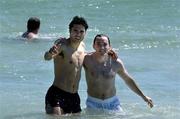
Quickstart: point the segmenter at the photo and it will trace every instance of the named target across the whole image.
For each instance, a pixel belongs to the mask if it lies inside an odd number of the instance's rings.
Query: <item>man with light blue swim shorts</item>
[[[109,37],[106,35],[102,34],[98,34],[94,39],[93,43],[93,47],[96,51],[94,52],[89,53],[85,56],[83,64],[85,71],[87,85],[87,89],[88,97],[86,101],[87,108],[98,109],[108,110],[113,111],[122,111],[122,109],[118,97],[116,96],[115,79],[116,74],[118,74],[125,82],[131,90],[132,90],[144,100],[151,108],[153,107],[153,103],[150,97],[144,95],[135,82],[133,78],[129,75],[124,66],[122,61],[118,58],[116,54],[112,49],[110,43]]]

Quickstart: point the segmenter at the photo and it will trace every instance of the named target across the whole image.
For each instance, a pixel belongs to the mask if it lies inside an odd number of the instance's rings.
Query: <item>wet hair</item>
[[[94,45],[97,37],[106,37],[108,40],[109,46],[110,44],[110,40],[108,36],[104,34],[97,34],[94,39],[93,44]]]
[[[37,29],[39,29],[40,25],[40,21],[39,18],[35,17],[30,17],[28,20],[27,24],[27,28],[28,32],[31,32]]]
[[[74,24],[83,25],[85,28],[86,31],[88,29],[88,25],[87,22],[83,17],[75,16],[71,22],[70,22],[69,26],[69,30],[71,30],[71,28],[72,28]]]

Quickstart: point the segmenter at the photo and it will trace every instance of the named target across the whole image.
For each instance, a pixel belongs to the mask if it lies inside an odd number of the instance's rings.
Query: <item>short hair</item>
[[[97,34],[94,39],[93,44],[94,45],[97,37],[104,37],[102,36],[107,37],[109,45],[110,45],[110,40],[108,36],[104,34]]]
[[[86,31],[88,29],[88,25],[87,22],[83,17],[75,16],[71,22],[70,22],[69,26],[69,30],[71,30],[71,28],[72,28],[74,24],[83,25],[85,28]]]
[[[36,17],[30,17],[28,20],[27,24],[27,28],[28,32],[31,32],[37,29],[39,29],[40,25],[40,19]]]

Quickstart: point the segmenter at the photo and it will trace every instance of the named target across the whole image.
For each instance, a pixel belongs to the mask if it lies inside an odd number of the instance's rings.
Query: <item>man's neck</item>
[[[108,54],[101,55],[101,54],[95,52],[94,54],[94,58],[100,63],[106,62],[108,59]]]
[[[72,42],[70,38],[69,37],[69,42],[71,47],[75,50],[77,50],[81,42]]]

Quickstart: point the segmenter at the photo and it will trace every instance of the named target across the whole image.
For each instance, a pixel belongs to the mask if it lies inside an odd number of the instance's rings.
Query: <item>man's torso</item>
[[[68,92],[74,93],[77,92],[80,78],[81,74],[82,65],[84,57],[84,50],[81,42],[77,50],[72,49],[67,43],[66,43],[62,45],[62,51],[54,60],[54,67],[55,79],[53,85],[57,86],[59,88]]]
[[[117,72],[118,66],[117,68],[116,61],[114,61],[109,58],[107,61],[107,62],[102,63],[98,63],[97,61],[93,59],[92,54],[88,55],[86,55],[84,63],[85,63],[86,78],[88,87],[88,94],[93,97],[99,98],[100,99],[104,99],[109,98],[115,95],[116,94],[115,83],[115,76]]]

